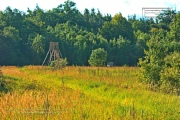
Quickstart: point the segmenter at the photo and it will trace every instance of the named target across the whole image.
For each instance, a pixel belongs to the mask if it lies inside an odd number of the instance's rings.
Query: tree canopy
[[[125,65],[133,66],[137,65],[138,59],[148,55],[143,50],[149,51],[155,45],[150,43],[154,41],[160,42],[162,39],[164,40],[171,41],[168,48],[171,53],[169,53],[170,57],[175,51],[179,50],[179,29],[180,13],[176,13],[175,11],[168,11],[158,17],[157,18],[156,22],[152,19],[148,19],[142,18],[138,19],[134,16],[127,19],[119,13],[113,16],[106,14],[103,15],[100,11],[93,8],[91,10],[85,9],[84,12],[80,12],[76,7],[76,3],[70,0],[68,0],[51,10],[46,11],[42,9],[37,5],[34,10],[27,9],[26,13],[17,9],[11,9],[11,7],[7,7],[5,11],[0,11],[0,65],[27,65],[31,64],[38,65],[42,63],[48,51],[50,42],[59,42],[59,46],[62,56],[67,59],[69,65],[89,65],[89,59],[93,50],[101,48],[107,51],[107,62],[113,62],[117,66]],[[155,46],[162,52],[166,48],[160,49],[161,46]],[[156,54],[156,48],[153,48]],[[165,58],[163,57],[161,56],[161,60]],[[156,35],[157,37],[151,38]]]
[[[104,49],[100,48],[93,50],[89,60],[88,61],[91,66],[104,66],[107,59],[107,53]]]

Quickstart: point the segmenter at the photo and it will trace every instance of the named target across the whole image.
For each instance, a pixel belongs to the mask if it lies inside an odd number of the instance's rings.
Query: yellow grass
[[[146,120],[157,119],[180,119],[180,101],[177,96],[165,94],[148,90],[146,86],[138,82],[137,77],[139,67],[115,67],[111,68],[103,67],[67,67],[62,70],[53,70],[42,68],[39,66],[28,66],[20,68],[12,66],[8,67],[3,67],[2,70],[6,81],[6,85],[10,92],[1,94],[0,101],[0,119],[23,119],[32,120],[30,119],[41,120],[47,119],[50,120],[71,120],[73,119],[78,120],[83,119],[96,120],[106,120],[110,119],[114,120],[125,119],[123,120],[135,119]]]

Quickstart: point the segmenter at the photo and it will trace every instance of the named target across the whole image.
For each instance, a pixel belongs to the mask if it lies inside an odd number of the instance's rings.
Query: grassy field
[[[139,82],[137,76],[139,69],[138,67],[114,67],[110,68],[104,67],[67,67],[62,70],[50,70],[36,66],[28,66],[24,67],[2,67],[2,70],[4,77],[5,86],[1,86],[0,103],[0,118],[3,120],[17,119],[16,120],[53,120],[93,120],[129,120],[133,119],[144,120],[180,120],[180,99],[178,96],[165,94],[151,91],[144,85]]]

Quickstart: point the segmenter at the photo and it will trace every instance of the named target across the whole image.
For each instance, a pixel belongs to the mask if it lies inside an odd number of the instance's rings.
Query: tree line
[[[174,47],[169,51],[179,50],[176,43],[179,41],[180,34],[179,29],[180,15],[175,12],[170,10],[163,13],[158,16],[156,20],[143,18],[137,19],[135,15],[127,18],[123,17],[121,13],[117,13],[116,15],[112,16],[108,14],[103,15],[99,10],[91,9],[92,10],[85,9],[82,14],[76,7],[76,3],[70,0],[68,0],[61,4],[51,10],[46,11],[42,9],[37,5],[34,10],[27,9],[27,12],[23,12],[17,9],[12,9],[8,6],[5,11],[0,11],[0,65],[40,65],[43,61],[49,48],[49,42],[59,42],[59,46],[62,56],[67,59],[69,65],[89,65],[88,61],[90,58],[92,51],[100,48],[104,49],[107,53],[107,62],[113,62],[117,66],[127,65],[132,66],[136,66],[138,62],[139,58],[141,58],[145,55],[144,50],[148,50],[151,46],[152,42],[156,39],[160,42],[159,40],[163,39],[169,41],[174,42]],[[174,22],[176,17],[176,23]]]

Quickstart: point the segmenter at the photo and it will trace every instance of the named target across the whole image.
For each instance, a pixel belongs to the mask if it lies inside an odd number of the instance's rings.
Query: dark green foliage
[[[68,63],[66,57],[65,59],[61,59],[58,61],[59,60],[53,61],[51,61],[50,66],[51,67],[55,69],[60,69],[65,67]]]
[[[88,61],[91,66],[104,66],[107,59],[107,53],[104,49],[100,48],[93,50],[89,60]]]
[[[129,65],[130,65],[131,60],[130,62],[131,52],[132,52],[130,48],[130,41],[125,39],[121,36],[120,35],[118,39],[116,39],[110,40],[110,46],[109,59],[107,60],[112,61],[113,61],[115,65],[121,65],[121,66],[126,64]]]
[[[38,4],[34,10],[27,9],[27,12],[25,13],[17,9],[11,9],[11,7],[7,7],[5,11],[0,11],[0,65],[26,65],[31,64],[40,65],[45,57],[49,48],[49,42],[59,42],[60,51],[64,59],[66,57],[69,65],[89,65],[88,61],[90,57],[92,51],[98,48],[102,48],[108,53],[107,60],[109,62],[114,62],[117,66],[126,65],[132,66],[137,65],[138,59],[145,55],[143,51],[148,48],[147,41],[151,41],[149,37],[155,35],[159,36],[158,40],[164,39],[167,35],[172,42],[175,39],[176,42],[169,44],[168,52],[180,49],[177,45],[179,45],[179,14],[175,15],[175,11],[168,11],[160,15],[155,22],[151,19],[146,19],[142,18],[138,20],[134,14],[133,18],[129,17],[128,20],[119,13],[114,16],[108,15],[110,14],[103,15],[100,11],[93,8],[91,10],[85,9],[82,14],[76,7],[76,3],[70,0],[66,0],[63,4],[57,5],[58,7],[51,10],[45,11],[38,6]]]
[[[180,94],[180,45],[178,35],[171,34],[179,30],[178,26],[177,28],[173,27],[173,23],[171,24],[170,25],[170,32],[167,33],[164,29],[156,29],[156,32],[152,32],[151,34],[151,38],[148,42],[147,40],[147,45],[148,49],[146,51],[145,49],[145,54],[144,58],[140,59],[139,64],[141,67],[141,73],[140,77],[141,81],[145,81],[146,83],[150,84],[154,87],[155,86],[160,90],[167,93],[171,93]],[[180,19],[177,20],[175,24],[180,23]],[[180,15],[178,14],[175,16],[177,17]],[[173,19],[178,19],[176,18],[175,18]]]
[[[101,29],[99,29],[99,30],[103,37],[107,39],[109,41],[111,39],[115,38],[117,39],[120,35],[132,41],[134,40],[133,36],[133,32],[132,25],[126,20],[127,19],[123,17],[122,14],[116,14],[112,19],[110,22],[104,22],[104,23]]]
[[[0,80],[0,97],[2,92],[7,93],[8,91],[8,89],[6,85],[6,81],[4,80]]]
[[[160,74],[161,78],[160,80],[161,84],[161,89],[166,92],[168,92],[180,94],[180,52],[176,52],[176,51],[172,53],[173,54],[168,55],[164,58],[165,64],[164,68],[161,72]]]

